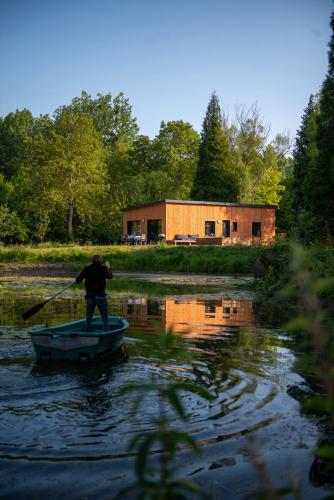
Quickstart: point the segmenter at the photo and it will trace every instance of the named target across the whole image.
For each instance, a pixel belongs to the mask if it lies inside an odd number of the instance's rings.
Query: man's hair
[[[101,255],[93,255],[91,259],[92,263],[99,264],[103,264],[103,259]]]

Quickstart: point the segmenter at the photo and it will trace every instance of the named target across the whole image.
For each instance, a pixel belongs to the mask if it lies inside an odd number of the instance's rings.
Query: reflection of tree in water
[[[231,328],[226,332],[222,332],[221,336],[210,337],[197,340],[192,338],[194,346],[198,348],[198,353],[196,357],[199,361],[202,356],[205,358],[205,369],[194,367],[194,373],[198,380],[219,393],[223,390],[225,391],[240,382],[243,373],[248,377],[266,377],[268,367],[273,367],[278,364],[277,348],[282,343],[271,333],[256,329]]]

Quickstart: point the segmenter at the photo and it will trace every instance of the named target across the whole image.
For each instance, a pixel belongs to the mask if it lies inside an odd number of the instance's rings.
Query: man
[[[103,258],[99,255],[94,255],[92,258],[92,264],[84,268],[76,279],[76,283],[80,283],[85,278],[85,285],[86,293],[85,297],[86,301],[86,330],[89,331],[94,310],[97,305],[102,319],[104,329],[108,331],[108,305],[105,291],[107,279],[112,279],[113,276],[111,271],[109,262],[103,263]]]

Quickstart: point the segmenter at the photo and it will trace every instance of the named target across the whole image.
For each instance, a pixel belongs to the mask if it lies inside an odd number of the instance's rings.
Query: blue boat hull
[[[124,332],[129,326],[126,319],[116,316],[109,316],[109,327],[108,331],[104,331],[100,316],[92,319],[91,331],[85,332],[85,320],[81,320],[68,323],[49,328],[44,328],[36,330],[31,330],[30,333],[37,359],[61,361],[89,361],[120,349],[124,342]]]

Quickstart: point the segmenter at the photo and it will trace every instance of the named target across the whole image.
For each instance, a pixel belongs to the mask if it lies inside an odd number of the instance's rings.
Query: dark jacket
[[[107,279],[111,279],[113,276],[111,271],[104,265],[94,263],[86,267],[85,267],[76,279],[76,283],[80,283],[85,278],[85,282],[86,296],[95,296],[93,295],[101,296],[105,295],[106,281]]]

